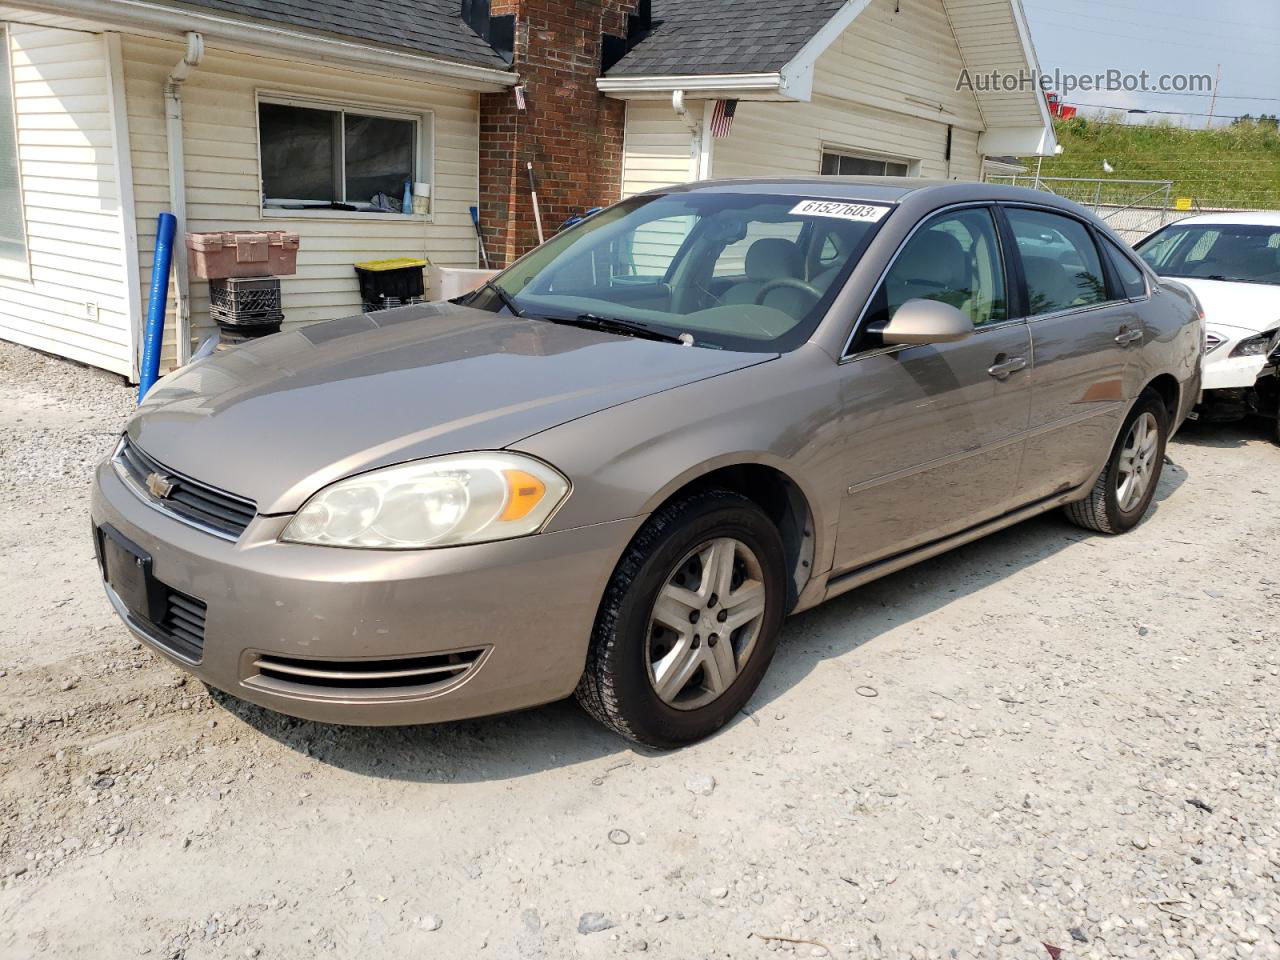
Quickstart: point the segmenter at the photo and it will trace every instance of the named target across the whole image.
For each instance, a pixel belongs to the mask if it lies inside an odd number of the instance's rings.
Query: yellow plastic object
[[[508,486],[508,500],[505,508],[499,518],[502,521],[514,521],[527,516],[546,494],[546,486],[541,480],[524,471],[515,469],[503,470]]]
[[[353,265],[358,269],[376,272],[396,270],[410,268],[424,268],[429,264],[425,259],[398,258],[382,260],[360,262]]]

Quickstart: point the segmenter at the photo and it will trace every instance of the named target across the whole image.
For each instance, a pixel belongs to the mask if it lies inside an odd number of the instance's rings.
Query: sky
[[[1280,0],[1026,0],[1022,0],[1042,70],[1092,74],[1114,69],[1133,74],[1146,70],[1156,79],[1163,74],[1213,74],[1221,64],[1214,126],[1221,126],[1237,115],[1280,114]],[[1066,103],[1081,105],[1081,114],[1101,113],[1090,104],[1122,110],[1139,109],[1169,111],[1178,115],[1150,114],[1151,119],[1161,118],[1200,128],[1209,123],[1210,94],[1130,92],[1122,91],[1077,91],[1064,98]],[[1129,122],[1145,122],[1143,115],[1129,115]]]

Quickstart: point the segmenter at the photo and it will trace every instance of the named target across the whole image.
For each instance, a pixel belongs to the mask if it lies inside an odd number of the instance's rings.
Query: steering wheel
[[[796,289],[811,296],[816,300],[822,299],[822,293],[812,285],[799,279],[787,277],[780,277],[765,283],[758,292],[753,303],[761,306],[767,295],[775,289],[782,288],[789,288]]]

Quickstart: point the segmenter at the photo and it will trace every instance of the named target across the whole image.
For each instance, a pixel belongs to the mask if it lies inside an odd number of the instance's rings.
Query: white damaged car
[[[1207,422],[1239,419],[1254,413],[1277,418],[1277,365],[1280,360],[1280,212],[1212,213],[1186,219],[1158,230],[1135,246],[1138,253],[1160,276],[1179,280],[1195,293],[1205,310],[1207,334],[1203,373],[1203,399],[1194,416]]]

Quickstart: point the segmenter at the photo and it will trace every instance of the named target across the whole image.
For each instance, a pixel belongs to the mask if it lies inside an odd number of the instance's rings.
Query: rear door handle
[[[988,370],[989,375],[1000,380],[1005,380],[1013,373],[1026,368],[1026,361],[1024,357],[1013,357],[1002,360],[998,356],[997,361]]]
[[[1140,341],[1144,338],[1144,333],[1140,330],[1135,330],[1131,331],[1126,328],[1122,328],[1120,332],[1115,338],[1116,343],[1122,346],[1126,346],[1132,343]]]

